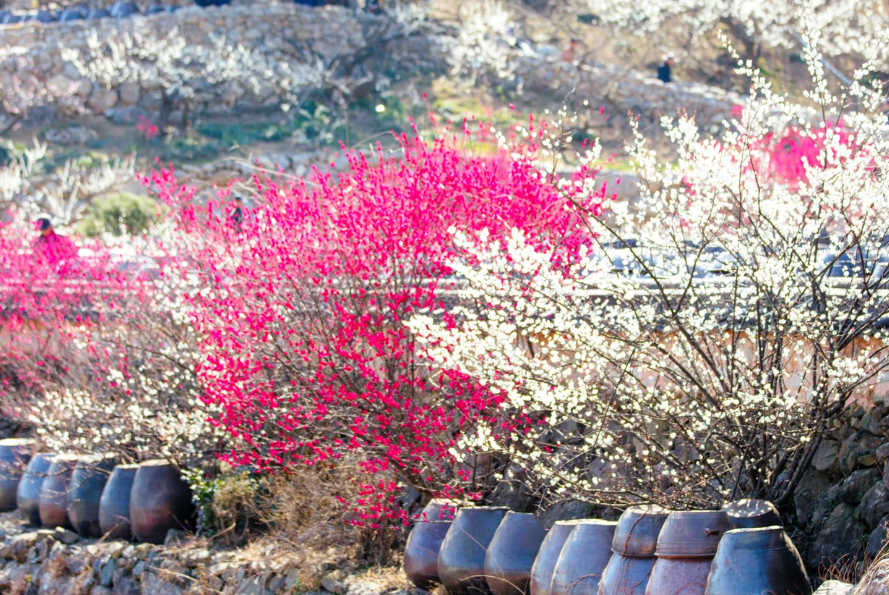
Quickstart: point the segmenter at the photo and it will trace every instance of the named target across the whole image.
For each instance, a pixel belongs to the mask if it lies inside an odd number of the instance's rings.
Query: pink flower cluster
[[[234,222],[227,190],[205,203],[176,179],[173,168],[156,171],[143,181],[168,204],[178,220],[188,258],[179,260],[183,275],[198,275],[197,290],[187,296],[194,323],[203,337],[203,363],[199,375],[207,402],[220,406],[223,414],[214,420],[242,442],[227,458],[233,463],[271,469],[331,464],[343,459],[358,460],[357,497],[343,499],[355,523],[373,527],[405,516],[396,499],[406,485],[433,496],[474,497],[480,488],[453,449],[460,434],[480,419],[496,419],[506,433],[527,422],[520,416],[500,416],[501,396],[459,373],[434,367],[402,322],[420,309],[446,317],[448,292],[456,282],[445,262],[459,253],[452,239],[454,229],[486,233],[496,242],[519,228],[560,261],[577,257],[579,247],[592,241],[569,202],[580,197],[561,193],[532,163],[547,127],[531,120],[530,136],[492,154],[474,155],[466,149],[477,142],[496,147],[485,126],[467,122],[458,132],[443,126],[434,140],[401,134],[393,151],[378,146],[373,154],[345,150],[349,170],[340,174],[316,171],[309,179],[283,183],[281,177],[254,176],[256,204]],[[596,210],[605,189],[579,206]],[[576,176],[595,178],[592,166]]]

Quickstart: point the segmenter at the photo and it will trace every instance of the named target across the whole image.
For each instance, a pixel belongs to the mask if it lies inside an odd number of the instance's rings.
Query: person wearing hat
[[[672,67],[674,63],[674,60],[672,56],[665,56],[662,64],[657,68],[657,78],[665,83],[672,83]]]
[[[46,263],[52,265],[59,271],[64,270],[66,263],[70,262],[76,255],[76,248],[69,238],[56,233],[49,217],[42,216],[36,220],[35,226],[39,234],[32,244],[32,249],[35,255]]]

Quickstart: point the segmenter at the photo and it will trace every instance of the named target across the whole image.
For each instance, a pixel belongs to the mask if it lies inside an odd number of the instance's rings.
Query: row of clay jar
[[[177,468],[168,461],[155,460],[136,465],[116,465],[112,455],[81,456],[41,452],[33,453],[36,446],[33,440],[8,439],[0,441],[0,512],[9,512],[18,508],[31,524],[48,528],[60,527],[74,530],[83,537],[127,539],[135,538],[142,542],[163,543],[170,529],[189,529],[193,526],[194,510],[191,491]]]
[[[718,511],[670,511],[654,506],[629,507],[617,522],[588,519],[556,522],[547,532],[532,514],[518,513],[499,507],[454,508],[441,501],[432,501],[423,511],[409,535],[403,562],[408,577],[420,588],[429,589],[440,582],[451,595],[745,595],[765,593],[772,595],[810,595],[812,590],[800,556],[783,529],[775,507],[764,501],[746,500],[731,504]]]

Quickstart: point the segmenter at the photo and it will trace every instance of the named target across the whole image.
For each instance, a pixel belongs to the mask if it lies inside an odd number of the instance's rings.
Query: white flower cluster
[[[823,77],[817,38],[806,38],[816,113],[777,94],[749,63],[739,67],[752,81],[750,102],[719,139],[701,137],[692,117],[664,118],[662,124],[678,161],[665,163],[636,128],[629,150],[640,178],[638,198],[631,201],[606,200],[602,216],[582,216],[596,238],[596,249],[581,251],[579,263],[567,268],[516,230],[504,247],[455,229],[455,239],[470,257],[452,260],[457,286],[453,325],[435,311],[416,316],[408,324],[437,364],[467,373],[506,397],[505,418],[462,438],[454,454],[500,452],[524,467],[535,486],[548,498],[579,497],[608,505],[652,501],[676,506],[704,506],[745,495],[785,502],[798,484],[829,422],[849,401],[886,397],[887,387],[878,384],[889,363],[881,327],[889,309],[889,181],[881,169],[889,155],[889,127],[876,92],[863,83],[883,56],[876,55],[856,73],[856,81],[840,93],[831,93]],[[504,432],[502,421],[522,420],[527,430]]]
[[[502,0],[474,0],[461,6],[459,30],[451,48],[452,73],[456,76],[465,77],[471,86],[486,76],[493,76],[500,79],[509,79],[515,76],[515,63],[512,46],[516,43],[515,34],[516,25],[513,15]]]
[[[132,180],[134,175],[134,156],[121,159],[104,158],[97,163],[82,165],[74,160],[67,160],[64,165],[45,174],[38,174],[37,169],[46,154],[47,146],[35,141],[34,146],[26,149],[6,166],[0,167],[0,206],[3,210],[16,209],[26,217],[33,219],[39,215],[47,215],[57,227],[63,228],[76,222],[84,213],[94,198],[121,187]]]
[[[219,414],[218,408],[202,402],[196,374],[200,359],[197,335],[189,324],[183,297],[189,282],[172,276],[162,276],[143,281],[152,288],[125,305],[130,313],[121,318],[108,311],[102,324],[68,329],[83,348],[64,350],[67,371],[49,386],[41,399],[31,404],[30,417],[38,437],[50,448],[83,452],[114,452],[126,459],[142,460],[159,456],[182,462],[218,452],[228,444],[228,434],[208,421]],[[135,256],[144,256],[143,246],[132,246],[146,241],[137,237],[117,251],[122,262],[132,262]]]

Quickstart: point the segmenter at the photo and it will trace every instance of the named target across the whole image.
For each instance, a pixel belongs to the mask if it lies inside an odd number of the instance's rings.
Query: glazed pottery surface
[[[776,507],[770,502],[764,500],[744,499],[727,504],[723,509],[727,514],[732,525],[735,529],[782,526],[781,519]]]
[[[722,511],[679,511],[670,513],[662,528],[657,542],[656,553],[657,557],[713,557],[723,534],[732,528],[726,513]]]
[[[114,466],[114,456],[101,456],[97,457],[84,458],[76,467],[71,477],[67,498],[69,519],[76,532],[85,537],[99,537],[103,535],[99,522],[99,509],[101,497],[110,474]]]
[[[38,453],[31,458],[19,483],[16,496],[18,508],[26,519],[33,525],[40,526],[39,504],[41,488],[51,465],[56,457],[56,453]]]
[[[100,531],[110,539],[133,539],[130,515],[130,499],[133,483],[140,465],[118,465],[113,470],[106,483],[100,499],[98,514]]]
[[[548,532],[542,543],[531,571],[529,591],[531,595],[551,595],[552,577],[564,544],[579,521],[574,519],[564,521],[557,521]]]
[[[154,460],[143,463],[139,468],[134,479],[130,499],[130,517],[134,535],[140,541],[151,543],[163,543],[169,530],[174,529],[192,529],[195,510],[190,489],[177,468],[168,461]]]
[[[619,519],[612,544],[612,551],[626,556],[654,556],[661,530],[669,515],[669,511],[658,506],[635,506],[627,509]]]
[[[451,595],[476,594],[490,593],[484,575],[484,562],[487,549],[499,525],[508,509],[504,507],[477,507],[475,508],[463,508],[458,511],[441,546],[438,562],[438,572],[442,583]]]
[[[647,595],[704,595],[712,563],[712,558],[697,557],[695,558],[658,558],[655,563],[645,593]]]
[[[526,595],[529,590],[530,574],[541,545],[547,533],[533,514],[510,512],[502,520],[488,548],[485,559],[484,572],[490,590],[496,595]]]
[[[811,595],[812,591],[801,557],[783,529],[779,527],[740,529],[727,532],[721,541],[709,575],[706,595],[743,595],[767,593],[771,595]]]
[[[611,547],[617,523],[598,520],[584,520],[577,523],[564,545],[553,574],[551,590],[554,595],[593,595],[597,593],[602,574],[611,557]]]
[[[408,536],[404,553],[404,567],[406,575],[419,588],[429,590],[440,581],[438,573],[438,556],[441,545],[452,523],[454,512],[454,508],[441,501],[434,500],[429,503],[415,520],[414,525]]]
[[[34,441],[26,439],[6,439],[0,441],[0,512],[10,512],[17,508],[16,496],[19,482],[30,459],[32,450],[34,446]]]
[[[657,559],[653,556],[645,557],[639,557],[623,556],[615,551],[603,573],[599,588],[599,595],[644,595],[655,563]]]
[[[47,528],[63,527],[67,529],[73,529],[67,512],[68,506],[67,497],[73,472],[80,459],[74,455],[58,455],[50,466],[47,472],[41,488],[39,502],[39,513],[41,524]]]

